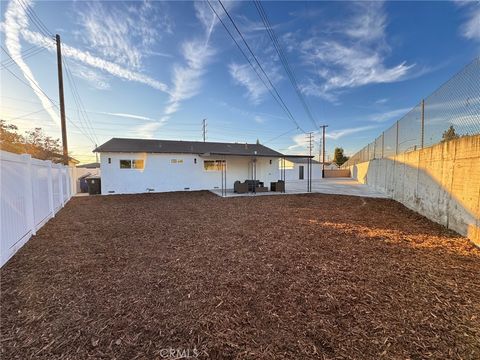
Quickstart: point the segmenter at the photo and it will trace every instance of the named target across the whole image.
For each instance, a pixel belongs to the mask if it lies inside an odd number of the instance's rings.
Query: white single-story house
[[[271,182],[281,180],[283,175],[278,163],[285,155],[260,144],[205,142],[139,139],[113,138],[94,150],[100,154],[101,184],[101,194],[119,194],[195,190],[234,189],[234,181],[257,180],[264,183],[267,188]]]
[[[285,180],[307,180],[308,176],[308,157],[294,157],[286,156],[284,160],[280,160],[279,165],[280,169],[283,165],[285,168]],[[322,178],[322,171],[323,167],[321,162],[311,159],[311,164],[312,172],[311,177],[313,180]],[[324,170],[336,170],[340,168],[334,163],[329,162],[325,162]]]

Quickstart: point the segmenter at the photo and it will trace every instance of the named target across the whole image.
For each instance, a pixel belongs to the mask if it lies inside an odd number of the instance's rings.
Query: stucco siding
[[[117,194],[140,193],[151,191],[156,192],[191,190],[209,190],[222,187],[222,176],[220,171],[205,171],[204,166],[204,160],[226,160],[227,172],[227,188],[232,189],[234,181],[238,180],[242,181],[252,178],[252,166],[250,157],[234,156],[212,156],[208,157],[191,154],[157,154],[135,153],[101,153],[100,157],[102,177],[102,194]],[[279,180],[278,158],[257,158],[257,178],[268,186],[270,182]],[[144,159],[144,169],[121,169],[119,163],[124,160]],[[171,163],[172,159],[183,160],[183,163]]]

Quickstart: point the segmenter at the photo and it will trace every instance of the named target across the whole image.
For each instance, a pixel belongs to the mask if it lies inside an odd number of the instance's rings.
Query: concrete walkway
[[[332,194],[358,196],[381,198],[388,198],[386,194],[373,190],[366,185],[362,184],[351,178],[328,178],[326,179],[312,180],[312,192],[317,193]],[[273,195],[296,194],[300,194],[307,193],[307,181],[305,180],[286,181],[286,193],[271,192],[239,194],[234,193],[232,188],[227,190],[227,197],[248,196],[266,196]],[[212,190],[211,191],[218,196],[222,195],[220,189]]]

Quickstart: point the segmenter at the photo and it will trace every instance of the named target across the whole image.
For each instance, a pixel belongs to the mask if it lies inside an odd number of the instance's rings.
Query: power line
[[[263,144],[266,144],[278,139],[291,133],[294,131],[299,130],[296,128],[289,130],[288,131],[281,134],[270,139],[265,142],[261,143]]]
[[[77,107],[77,112],[79,116],[80,121],[84,121],[87,129],[92,137],[98,144],[98,139],[96,135],[91,121],[86,111],[76,85],[76,83],[68,65],[65,59],[62,62],[64,63],[67,76],[67,79],[69,83],[71,92],[75,103]]]
[[[283,67],[288,75],[289,79],[293,86],[302,105],[313,124],[315,128],[319,129],[317,124],[307,103],[305,98],[301,92],[297,82],[295,74],[283,50],[273,29],[263,6],[259,0],[254,0],[255,6],[261,18],[267,32],[272,42],[281,62]]]
[[[47,49],[43,47],[34,46],[24,51],[19,57],[15,58],[15,60],[20,60],[20,59],[24,60],[40,53]],[[0,65],[2,70],[7,67],[9,67],[15,64],[11,59],[7,59],[7,60],[2,61]]]
[[[17,0],[17,3],[24,9],[27,16],[42,34],[47,37],[54,38],[52,33],[41,20],[30,6],[22,0]]]
[[[53,104],[55,104],[53,100],[38,86],[36,81],[31,78],[27,75],[23,73],[23,76],[30,80],[36,87],[39,91],[43,93]],[[9,69],[5,68],[8,71],[15,77],[23,83],[34,90],[35,92],[35,90],[30,84],[26,82]],[[20,68],[18,64],[7,51],[3,46],[0,46],[0,47],[15,64]]]
[[[305,132],[300,126],[290,111],[278,92],[256,57],[230,15],[223,5],[221,1],[219,0],[218,1],[234,26],[238,34],[239,34],[250,53],[255,60],[258,66],[268,81],[271,87],[268,86],[264,79],[253,64],[249,57],[242,48],[219,15],[210,2],[210,0],[206,0],[209,6],[234,42],[245,58],[254,71],[275,100],[286,113],[287,115],[302,132]]]
[[[42,112],[46,111],[48,109],[43,108],[36,111],[31,112],[26,114],[9,119],[8,121],[11,121],[26,118],[31,115],[33,115]],[[52,106],[48,108],[50,108],[54,107],[52,104]]]
[[[23,73],[23,76],[30,80],[35,86],[52,104],[57,110],[59,110],[59,106],[55,103],[55,101],[50,98],[49,95],[44,92],[37,83],[36,81],[31,78],[27,75]],[[21,78],[8,68],[5,68],[10,74],[16,78],[21,82],[30,88],[35,92],[35,90],[32,85]],[[72,121],[67,116],[67,119],[70,123],[81,131],[84,136],[88,138],[95,145],[95,141]],[[0,46],[0,47],[7,55],[10,59],[12,59],[17,66],[20,67],[18,64],[11,56],[3,46]]]

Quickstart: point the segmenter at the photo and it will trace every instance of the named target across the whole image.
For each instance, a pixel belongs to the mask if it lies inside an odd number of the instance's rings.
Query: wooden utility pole
[[[207,125],[206,120],[208,119],[203,119],[202,122],[202,126],[203,138],[203,142],[206,142],[206,131]]]
[[[326,127],[328,127],[328,125],[324,125],[320,126],[322,129],[322,178],[324,178],[325,162],[325,141]]]
[[[60,115],[61,123],[62,140],[63,150],[63,160],[64,164],[68,166],[69,161],[68,160],[68,149],[67,140],[66,123],[65,108],[64,99],[63,76],[62,64],[61,45],[60,37],[57,33],[56,37],[57,57],[58,80],[59,88]]]
[[[311,181],[312,177],[312,163],[311,159],[313,147],[313,134],[314,133],[310,132],[307,134],[309,153],[309,157],[307,161],[307,168],[308,172],[307,177],[307,192],[311,192],[312,190],[312,185]]]

